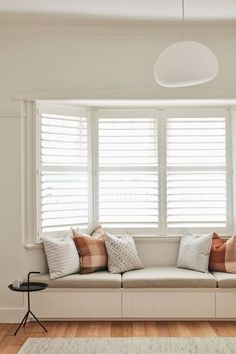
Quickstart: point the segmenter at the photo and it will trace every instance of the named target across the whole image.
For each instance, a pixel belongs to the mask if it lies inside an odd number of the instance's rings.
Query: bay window
[[[100,223],[109,231],[117,234],[127,232],[137,235],[162,236],[181,234],[184,228],[188,228],[195,232],[217,231],[223,233],[231,232],[231,220],[230,118],[227,110],[221,109],[186,109],[180,110],[152,108],[100,108],[80,107],[67,104],[62,105],[39,102],[37,106],[36,128],[37,186],[37,226],[38,236],[64,234],[73,226],[88,231],[95,223]]]

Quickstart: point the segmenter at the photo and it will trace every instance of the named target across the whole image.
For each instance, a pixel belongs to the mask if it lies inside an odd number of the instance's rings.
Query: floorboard
[[[27,338],[32,337],[189,337],[193,336],[200,337],[232,337],[236,336],[236,322],[222,322],[218,321],[214,322],[203,321],[195,322],[187,321],[183,322],[177,321],[167,321],[163,322],[153,321],[135,321],[131,322],[107,321],[91,321],[87,322],[69,321],[56,322],[50,321],[42,323],[48,328],[48,333],[44,333],[40,327],[34,322],[29,322],[26,327],[20,330],[15,337],[14,334],[17,324],[0,324],[0,354],[16,354]]]

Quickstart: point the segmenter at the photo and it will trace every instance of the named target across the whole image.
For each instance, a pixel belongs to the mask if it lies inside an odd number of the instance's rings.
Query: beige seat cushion
[[[213,275],[209,273],[205,273],[184,269],[173,267],[151,267],[143,269],[127,272],[122,275],[123,287],[126,288],[215,288],[217,283]]]
[[[217,281],[219,289],[220,288],[236,288],[236,274],[220,272],[213,272],[213,274],[215,277]]]
[[[46,274],[37,276],[33,276],[29,279],[32,281],[44,282],[48,284],[50,288],[121,288],[121,274],[111,274],[107,271],[100,271],[95,273],[85,274],[77,274],[69,275],[59,278],[52,280],[50,279],[49,274]]]

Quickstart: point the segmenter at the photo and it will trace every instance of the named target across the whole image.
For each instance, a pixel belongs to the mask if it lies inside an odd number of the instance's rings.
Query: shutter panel
[[[87,135],[87,117],[85,111],[73,109],[69,107],[64,108],[49,106],[39,105],[40,132],[40,193],[41,197],[40,210],[41,217],[40,222],[41,233],[45,233],[63,230],[67,230],[72,226],[88,227],[88,177],[87,166],[88,162]]]
[[[106,227],[117,229],[129,227],[133,229],[142,227],[149,228],[158,228],[158,163],[157,120],[155,111],[149,111],[145,112],[139,111],[98,111],[98,140],[99,154],[98,158],[99,162],[99,189],[98,198],[99,222]]]
[[[184,227],[204,229],[209,228],[217,230],[226,228],[226,154],[226,119],[224,111],[207,113],[201,112],[192,114],[186,112],[167,119],[167,224],[168,228],[186,228]]]

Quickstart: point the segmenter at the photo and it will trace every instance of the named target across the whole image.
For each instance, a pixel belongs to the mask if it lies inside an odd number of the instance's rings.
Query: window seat
[[[146,267],[143,269],[126,272],[122,275],[118,274],[112,274],[105,270],[89,274],[74,274],[51,280],[49,274],[31,276],[31,281],[46,282],[50,288],[217,288],[236,288],[236,274],[219,272],[207,273],[203,273],[191,270],[178,268],[173,266],[169,267],[157,266],[159,267]]]
[[[236,319],[236,309],[234,305],[236,297],[236,274],[220,273],[202,273],[190,270],[182,269],[171,266],[158,266],[127,272],[123,274],[110,274],[107,270],[85,275],[75,274],[52,280],[51,281],[48,274],[32,276],[31,281],[47,282],[50,286],[40,294],[32,293],[32,307],[39,318],[43,319],[100,320],[146,320],[150,319],[161,320],[193,320]]]

